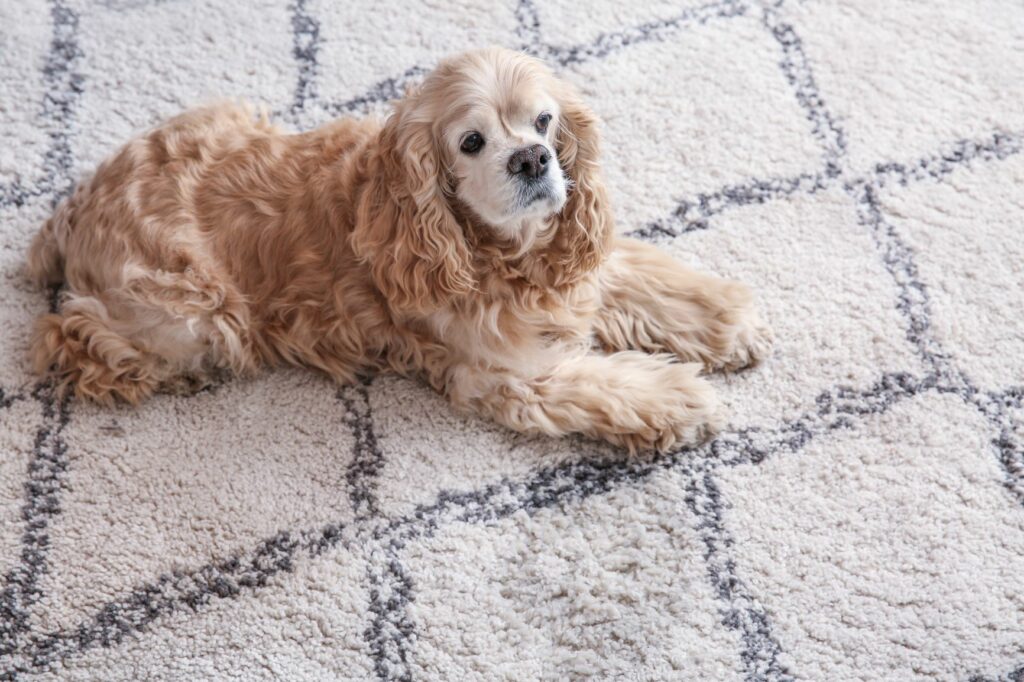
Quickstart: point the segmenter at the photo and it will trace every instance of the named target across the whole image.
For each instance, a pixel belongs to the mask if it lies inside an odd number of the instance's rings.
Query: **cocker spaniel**
[[[34,367],[85,398],[136,403],[158,389],[225,369],[241,374],[284,363],[315,367],[339,382],[351,382],[364,372],[386,370],[423,377],[455,405],[520,431],[551,435],[582,433],[636,450],[693,443],[712,433],[721,420],[719,404],[701,369],[737,369],[767,355],[772,339],[743,285],[690,270],[650,245],[614,234],[613,216],[599,170],[598,121],[576,93],[536,59],[507,50],[489,48],[444,60],[384,123],[345,118],[303,134],[287,134],[242,105],[224,104],[183,113],[129,143],[78,186],[37,234],[28,254],[29,272],[41,283],[66,285],[58,313],[40,317],[33,343]]]

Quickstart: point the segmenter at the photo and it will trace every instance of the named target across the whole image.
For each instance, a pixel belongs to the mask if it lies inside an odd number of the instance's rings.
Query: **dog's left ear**
[[[560,165],[572,181],[566,204],[560,214],[558,228],[548,258],[554,277],[553,285],[558,286],[573,283],[600,264],[609,252],[613,230],[613,217],[599,168],[599,138],[597,117],[583,102],[578,93],[568,84],[560,83],[557,95],[560,109],[555,145]]]

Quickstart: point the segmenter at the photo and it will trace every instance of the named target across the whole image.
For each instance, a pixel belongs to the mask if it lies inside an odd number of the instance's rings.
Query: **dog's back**
[[[28,254],[28,273],[41,284],[66,284],[60,312],[39,319],[32,351],[36,370],[55,375],[62,387],[103,402],[118,397],[136,403],[162,383],[181,375],[199,375],[218,367],[240,372],[277,360],[309,361],[298,334],[274,334],[274,324],[302,324],[293,319],[305,303],[289,293],[295,291],[327,294],[331,289],[329,261],[347,242],[322,234],[325,218],[316,216],[304,197],[326,183],[315,174],[350,151],[373,132],[368,125],[336,126],[317,134],[286,135],[241,105],[223,104],[184,113],[127,144],[62,202],[34,239]],[[322,342],[315,330],[309,330],[307,346]],[[288,348],[275,346],[275,338],[288,338]],[[318,310],[315,316],[331,321]]]

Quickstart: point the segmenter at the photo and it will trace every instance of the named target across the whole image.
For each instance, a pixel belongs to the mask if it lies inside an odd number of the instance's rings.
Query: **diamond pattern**
[[[889,186],[879,196],[894,225],[907,239],[908,246],[921,254],[917,259],[923,280],[930,284],[933,329],[937,339],[967,374],[985,388],[996,389],[1005,384],[1024,385],[1024,369],[1018,359],[1024,356],[1024,338],[1018,321],[1019,301],[1024,294],[1024,245],[1017,236],[1024,225],[1024,200],[1019,189],[1024,181],[1024,159],[1017,155],[996,168],[984,167],[969,173],[960,168],[941,184],[926,182],[907,187]],[[971,232],[966,234],[956,222],[971,224]]]
[[[47,12],[27,1],[0,8],[5,49],[0,52],[0,135],[9,142],[0,162],[4,336],[0,348],[0,509],[6,522],[0,531],[0,670],[6,679],[38,672],[59,679],[114,678],[113,670],[133,670],[136,677],[447,677],[636,675],[649,679],[874,679],[1019,677],[1024,625],[1017,593],[1024,493],[1019,335],[1014,324],[1021,297],[1015,223],[1021,208],[1021,10],[1012,4],[819,3],[720,2],[589,7],[563,2],[352,7],[307,0],[249,5],[153,0],[51,1]],[[623,227],[695,263],[752,283],[781,337],[779,356],[756,373],[720,380],[736,415],[729,431],[707,446],[650,460],[630,460],[587,442],[517,438],[489,425],[452,416],[440,400],[395,378],[341,390],[299,371],[219,385],[194,397],[160,397],[137,412],[60,402],[48,386],[33,386],[23,364],[30,320],[51,302],[19,279],[18,255],[51,202],[130,133],[210,96],[242,96],[267,103],[284,119],[308,127],[335,115],[379,112],[451,49],[491,43],[520,47],[547,59],[580,86],[606,123],[606,172]],[[967,219],[998,251],[980,251],[951,221]],[[965,547],[912,522],[920,517],[969,541]],[[438,586],[474,602],[475,610],[454,609]],[[296,644],[285,657],[270,652],[284,639]],[[936,414],[947,426],[938,433],[922,426]],[[283,406],[274,397],[285,392],[304,398]],[[295,444],[308,458],[282,458]],[[177,560],[186,545],[202,551]]]
[[[1016,568],[1024,548],[1024,518],[1003,483],[1003,473],[984,443],[990,427],[978,413],[955,396],[929,394],[868,420],[856,434],[844,433],[814,443],[798,456],[777,459],[760,467],[742,465],[723,474],[723,494],[736,501],[725,517],[734,537],[740,574],[771,612],[787,666],[799,678],[930,680],[1002,673],[1019,659],[1019,647],[1024,635],[1024,619],[1019,598],[1022,579]],[[924,414],[940,414],[946,427],[939,434],[922,427]],[[831,643],[839,641],[851,656],[837,662]],[[911,486],[917,493],[912,498],[903,492]]]
[[[874,0],[856,3],[794,3],[786,12],[806,41],[808,54],[817,66],[815,72],[836,116],[846,122],[850,137],[850,164],[860,172],[869,171],[875,162],[899,154],[922,155],[946,141],[979,136],[1004,126],[1017,131],[1024,127],[1024,113],[1018,103],[1024,88],[1024,38],[1018,21],[1001,21],[1005,11],[1019,8],[1004,0],[988,0],[967,5],[953,0],[923,4]]]
[[[770,425],[781,419],[791,419],[808,410],[821,392],[840,383],[862,387],[875,379],[880,370],[903,370],[919,375],[926,370],[904,332],[902,319],[892,304],[899,292],[875,254],[870,237],[857,223],[854,202],[838,188],[766,206],[741,207],[721,217],[712,228],[675,239],[665,246],[682,261],[741,280],[752,287],[779,340],[773,353],[778,360],[755,372],[713,377],[732,409],[734,425]],[[868,362],[850,364],[851,354]]]
[[[540,467],[578,460],[581,454],[573,441],[567,439],[553,444],[550,439],[513,433],[481,418],[455,414],[445,400],[427,387],[402,379],[384,377],[374,382],[370,398],[377,436],[385,463],[379,477],[381,507],[391,512],[407,515],[420,505],[430,505],[442,491],[470,491],[493,482],[498,475],[519,479]],[[587,445],[592,452],[606,451],[605,446],[596,443]]]
[[[49,558],[55,563],[45,579],[46,598],[40,603],[39,620],[45,630],[69,627],[118,594],[162,571],[192,570],[196,565],[249,548],[265,538],[297,526],[352,520],[350,501],[336,492],[345,486],[345,472],[353,447],[352,435],[333,427],[338,414],[333,388],[325,379],[294,370],[251,381],[232,382],[212,392],[188,398],[160,396],[137,409],[78,405],[74,419],[64,431],[69,457],[68,491],[61,498],[62,513],[54,525]],[[299,402],[281,406],[275,397],[289,389],[304,398]],[[74,475],[82,460],[89,460],[88,478]],[[83,567],[75,557],[94,557]],[[264,494],[269,488],[280,492],[273,497]],[[315,457],[314,453],[332,453],[327,457]],[[189,549],[189,559],[178,560]]]
[[[680,198],[755,176],[792,175],[818,167],[821,153],[813,138],[792,121],[801,119],[800,111],[775,63],[780,55],[777,44],[754,17],[742,16],[733,18],[725,40],[716,23],[697,25],[669,44],[653,41],[615,52],[604,59],[569,65],[565,75],[579,86],[603,123],[604,172],[617,215],[631,218],[620,227],[634,229],[669,214]],[[763,129],[771,135],[757,134],[748,123],[751,116],[775,122]],[[648,76],[638,82],[634,74],[643,72]],[[629,156],[616,151],[630,149]]]
[[[725,679],[738,675],[740,662],[734,654],[740,638],[719,622],[714,594],[706,579],[704,561],[693,549],[699,544],[690,510],[679,504],[677,491],[687,485],[683,476],[671,471],[652,476],[641,485],[619,487],[605,495],[546,509],[532,516],[519,512],[493,525],[456,524],[409,548],[408,569],[420,578],[425,594],[410,607],[410,615],[419,624],[413,672],[417,678],[466,677],[498,678],[509,676],[610,679],[641,669],[649,679]],[[469,571],[452,572],[445,567],[467,543],[478,551]],[[661,529],[655,536],[642,531],[653,523]],[[637,545],[622,545],[622,537],[638,537]],[[644,558],[651,552],[659,558],[654,565]]]

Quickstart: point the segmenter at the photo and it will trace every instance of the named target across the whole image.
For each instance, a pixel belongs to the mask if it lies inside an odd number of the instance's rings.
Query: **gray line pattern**
[[[845,180],[845,136],[820,93],[800,37],[777,13],[777,5],[763,10],[763,24],[781,46],[780,67],[822,148],[823,169],[787,178],[755,179],[681,201],[671,215],[632,233],[647,239],[672,238],[709,227],[709,220],[727,210],[840,186],[856,201],[858,222],[873,235],[879,254],[901,293],[895,304],[906,322],[906,334],[930,370],[926,377],[887,373],[866,389],[839,387],[818,395],[815,409],[774,429],[751,429],[725,434],[705,446],[644,461],[585,454],[595,445],[576,438],[580,461],[539,471],[523,481],[503,480],[470,492],[441,492],[435,501],[399,518],[385,516],[376,495],[376,480],[385,462],[375,438],[367,383],[338,391],[345,422],[355,436],[356,450],[346,478],[356,518],[351,528],[340,524],[299,532],[283,532],[242,553],[189,572],[162,576],[107,604],[88,620],[67,631],[31,633],[25,606],[38,597],[37,579],[45,567],[47,521],[60,511],[59,494],[67,464],[61,433],[71,419],[67,402],[57,400],[48,386],[38,387],[30,397],[39,401],[45,416],[26,488],[22,563],[4,578],[0,607],[0,661],[12,661],[3,678],[11,679],[95,647],[113,646],[162,617],[264,587],[275,574],[291,571],[295,561],[342,547],[369,543],[370,623],[365,631],[379,679],[409,679],[415,628],[405,609],[415,594],[415,585],[400,561],[405,543],[430,536],[443,526],[458,523],[490,524],[519,511],[535,512],[639,482],[664,469],[679,469],[690,478],[686,499],[702,542],[709,581],[722,604],[723,623],[740,633],[744,645],[740,654],[748,679],[793,679],[778,661],[781,646],[772,633],[769,615],[738,577],[722,515],[724,504],[715,476],[720,467],[760,463],[780,453],[797,452],[818,436],[857,427],[907,398],[929,392],[956,393],[986,417],[999,433],[992,444],[1007,474],[1007,484],[1024,501],[1024,454],[1009,435],[1008,410],[1020,408],[1024,389],[1014,387],[998,393],[979,391],[954,365],[931,335],[927,287],[919,279],[913,253],[884,215],[877,193],[888,185],[939,180],[961,166],[998,161],[1020,152],[1024,135],[1001,130],[981,141],[958,141],[933,155],[910,163],[880,162],[869,177]],[[0,187],[0,205],[20,206],[38,196],[56,201],[71,188],[71,152],[68,132],[83,85],[74,67],[83,57],[76,41],[78,17],[59,0],[53,1],[54,37],[44,71],[48,90],[42,113],[51,126],[46,176],[29,188],[16,185]],[[730,0],[709,3],[671,18],[600,36],[589,45],[562,47],[545,44],[536,7],[526,0],[517,6],[517,35],[524,49],[564,66],[601,58],[638,43],[669,39],[679,28],[750,14],[751,6]],[[316,106],[333,115],[363,112],[373,105],[398,97],[428,70],[419,64],[378,83],[361,95],[338,102],[323,101],[317,86],[320,27],[303,0],[290,5],[297,76],[292,115]],[[29,397],[0,389],[0,410]],[[1005,679],[1020,679],[1019,668]]]
[[[293,40],[293,49],[292,53],[297,65],[298,73],[294,97],[290,111],[294,115],[305,109],[306,102],[318,98],[316,78],[319,70],[318,57],[320,45],[320,25],[308,12],[308,0],[296,0],[290,5]]]
[[[40,122],[47,130],[49,145],[44,155],[44,175],[27,187],[18,182],[10,185],[0,185],[0,206],[21,207],[34,198],[50,197],[53,206],[71,189],[73,182],[71,175],[71,127],[83,89],[83,78],[76,68],[83,55],[78,43],[78,14],[61,0],[50,0],[52,36],[43,70],[45,92],[41,108]]]

